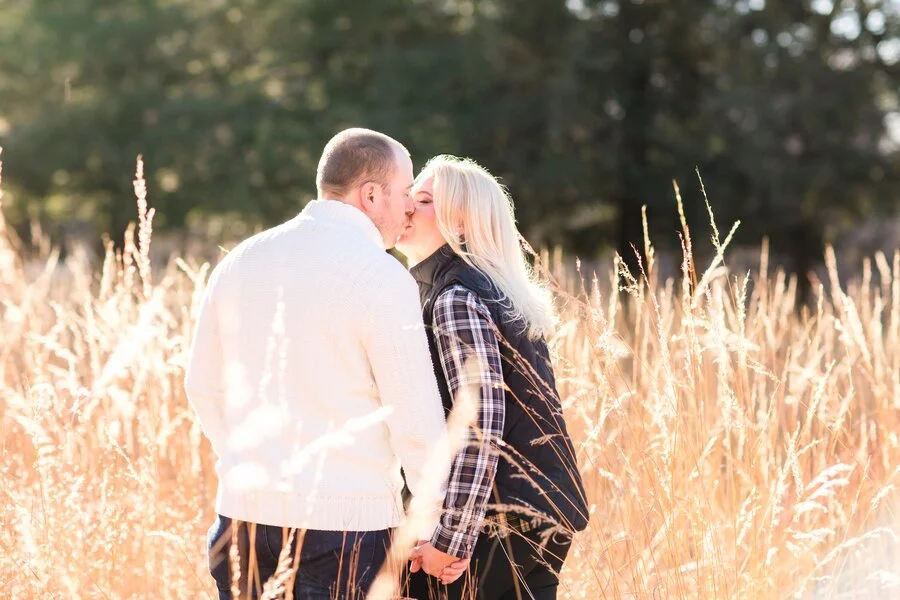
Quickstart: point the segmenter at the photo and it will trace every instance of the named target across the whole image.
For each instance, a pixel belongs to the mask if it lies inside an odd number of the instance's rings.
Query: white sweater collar
[[[339,200],[317,199],[308,203],[304,208],[301,215],[317,220],[340,224],[360,231],[381,249],[385,249],[384,241],[379,231],[370,218],[357,208]]]

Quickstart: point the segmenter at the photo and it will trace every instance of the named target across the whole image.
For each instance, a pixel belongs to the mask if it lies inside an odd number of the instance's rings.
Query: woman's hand
[[[441,573],[440,578],[441,582],[445,585],[448,585],[458,580],[467,569],[470,563],[470,559],[461,559],[463,560],[458,560],[445,567]]]
[[[410,571],[414,573],[421,569],[430,575],[439,579],[446,585],[458,579],[466,569],[469,563],[469,559],[460,559],[435,549],[429,541],[418,545],[414,548],[410,557],[411,563]]]

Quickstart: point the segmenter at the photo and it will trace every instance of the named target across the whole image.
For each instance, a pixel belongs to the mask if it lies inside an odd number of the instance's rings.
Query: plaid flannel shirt
[[[482,301],[469,290],[459,285],[455,285],[440,294],[433,307],[433,329],[442,367],[451,396],[455,398],[461,387],[473,385],[478,386],[480,393],[477,427],[470,428],[467,443],[454,458],[440,522],[431,540],[435,548],[458,558],[470,558],[479,535],[492,489],[499,459],[497,447],[501,442],[505,417],[505,395],[499,344],[490,312]],[[469,358],[476,358],[481,369],[467,370],[463,366]]]

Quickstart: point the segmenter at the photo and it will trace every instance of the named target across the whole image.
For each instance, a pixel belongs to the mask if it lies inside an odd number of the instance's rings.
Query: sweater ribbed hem
[[[273,491],[261,491],[238,493],[230,491],[224,492],[220,483],[215,506],[218,513],[227,517],[245,522],[275,526],[327,531],[377,531],[400,526],[404,519],[402,503],[399,493],[392,495],[345,496],[298,494]]]

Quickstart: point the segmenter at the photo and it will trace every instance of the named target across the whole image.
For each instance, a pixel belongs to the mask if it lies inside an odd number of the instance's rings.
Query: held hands
[[[421,569],[428,574],[441,580],[444,585],[448,585],[458,579],[465,572],[471,559],[459,559],[434,548],[429,541],[422,540],[414,547],[410,557],[412,562],[410,570],[413,574]]]

